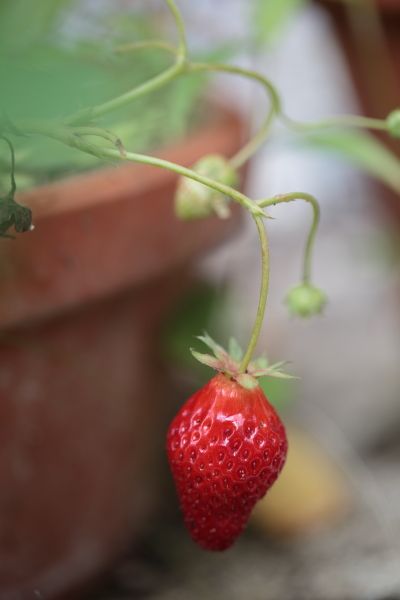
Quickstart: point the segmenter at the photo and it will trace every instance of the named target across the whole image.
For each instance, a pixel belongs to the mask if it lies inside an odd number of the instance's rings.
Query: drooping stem
[[[241,373],[245,373],[250,362],[257,344],[262,327],[265,311],[269,285],[269,250],[268,239],[264,223],[262,217],[253,216],[258,232],[261,248],[261,282],[258,306],[255,321],[248,346],[240,365],[239,372]]]
[[[15,154],[13,145],[9,139],[5,135],[0,135],[0,139],[6,142],[9,148],[10,152],[10,159],[11,163],[10,168],[10,188],[9,195],[12,199],[14,196],[16,191],[15,172]]]
[[[309,283],[311,275],[311,267],[312,253],[316,234],[320,218],[320,209],[319,204],[315,197],[310,194],[301,192],[291,192],[293,193],[281,194],[268,199],[259,201],[258,205],[264,208],[278,204],[291,202],[297,200],[303,200],[311,204],[313,212],[313,218],[307,239],[304,255],[303,278],[303,283]]]
[[[270,101],[270,107],[266,117],[257,134],[230,159],[231,166],[236,169],[242,166],[259,148],[265,140],[274,117],[281,112],[281,104],[279,95],[275,87],[266,77],[255,71],[232,65],[221,63],[190,63],[187,67],[187,72],[216,72],[232,74],[242,76],[256,81],[262,85],[268,94]]]
[[[213,180],[179,164],[156,157],[132,152],[122,152],[118,149],[102,147],[88,143],[85,138],[75,135],[68,127],[56,128],[43,122],[27,121],[18,123],[18,126],[28,134],[35,134],[44,135],[83,152],[97,157],[101,159],[124,160],[154,166],[168,170],[198,182],[227,196],[244,207],[254,216],[265,216],[263,209],[259,205],[237,190],[225,184]]]

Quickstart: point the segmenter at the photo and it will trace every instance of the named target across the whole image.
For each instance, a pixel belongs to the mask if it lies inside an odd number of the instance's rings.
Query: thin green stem
[[[185,29],[185,25],[179,10],[174,0],[165,0],[175,21],[178,33],[179,39],[178,52],[182,58],[186,58],[188,52]]]
[[[199,174],[192,170],[170,161],[151,156],[129,152],[126,152],[123,159],[130,161],[154,166],[172,171],[180,175],[196,181],[229,197],[240,204],[249,211],[252,215],[265,216],[261,208],[253,201],[237,190],[229,186],[216,181],[208,177]],[[111,149],[101,149],[101,156],[104,158],[109,158],[113,159],[121,157],[117,150]]]
[[[161,40],[142,40],[144,41],[132,42],[126,43],[119,46],[114,49],[114,53],[120,54],[150,49],[157,49],[166,52],[175,56],[178,54],[178,49],[171,44],[168,43]]]
[[[92,107],[81,110],[64,120],[64,125],[70,125],[79,124],[83,122],[89,122],[103,116],[108,113],[124,106],[134,100],[142,96],[157,90],[173,80],[185,70],[186,65],[187,47],[184,24],[182,18],[174,0],[165,0],[175,21],[178,30],[179,42],[175,63],[170,67],[161,73],[121,95],[103,103]]]
[[[256,317],[248,346],[240,365],[239,372],[241,373],[245,373],[250,362],[257,344],[262,327],[265,311],[269,285],[269,250],[268,239],[264,223],[262,218],[253,215],[254,220],[257,227],[261,248],[261,283],[259,299]]]
[[[77,126],[72,129],[76,135],[89,136],[99,137],[108,141],[118,147],[122,145],[121,141],[118,136],[111,131],[104,129],[95,127],[81,126]]]
[[[10,188],[9,195],[12,199],[14,196],[16,191],[15,172],[15,154],[13,145],[9,139],[5,135],[0,135],[0,139],[6,142],[9,148],[10,152],[10,162],[11,160],[10,169],[10,181],[11,185]]]
[[[315,197],[307,193],[299,192],[292,192],[294,193],[281,194],[269,199],[259,201],[258,205],[264,208],[278,204],[291,202],[297,200],[303,200],[311,204],[313,212],[313,219],[307,239],[304,255],[303,278],[304,283],[309,283],[311,275],[311,266],[312,254],[317,230],[320,218],[320,209],[319,204]]]
[[[253,215],[263,217],[265,215],[262,209],[259,205],[237,190],[229,186],[202,175],[190,169],[173,162],[147,155],[130,152],[121,153],[119,149],[101,147],[88,143],[83,137],[75,135],[74,130],[66,127],[55,127],[47,125],[43,122],[25,121],[18,123],[18,129],[23,131],[27,134],[35,134],[44,135],[86,153],[97,157],[101,159],[120,159],[150,165],[169,170],[183,176],[196,181],[229,197],[234,201],[239,203]]]
[[[78,124],[84,122],[89,122],[103,116],[108,113],[120,108],[134,100],[149,93],[154,92],[173,80],[184,70],[185,64],[180,56],[173,65],[161,73],[123,94],[99,105],[84,109],[72,115],[64,120],[64,124],[69,125]]]
[[[282,113],[281,114],[281,118],[288,127],[302,132],[335,127],[350,127],[367,129],[384,131],[387,130],[387,124],[385,120],[371,118],[358,115],[343,115],[329,118],[316,122],[305,123],[293,119]]]
[[[262,125],[254,137],[230,159],[231,166],[236,169],[243,165],[259,148],[264,142],[267,135],[274,116],[280,114],[281,110],[281,103],[279,95],[275,87],[266,77],[255,71],[223,63],[190,63],[187,68],[189,72],[210,72],[212,71],[238,75],[252,79],[263,85],[270,99],[270,108]]]

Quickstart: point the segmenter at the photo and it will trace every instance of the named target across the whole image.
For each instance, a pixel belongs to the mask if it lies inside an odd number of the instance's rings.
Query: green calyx
[[[185,177],[181,177],[178,184],[175,196],[175,212],[178,218],[184,220],[188,220],[205,218],[214,214],[223,219],[230,217],[229,199],[223,194],[207,187],[203,184]],[[211,179],[217,182],[233,187],[237,185],[238,181],[238,176],[225,157],[218,155],[207,155],[194,164],[192,168],[198,174]]]
[[[387,129],[389,133],[392,137],[400,138],[400,108],[398,108],[390,113],[387,117],[386,119],[386,123]]]
[[[302,283],[290,290],[286,297],[285,302],[291,314],[305,318],[318,314],[322,312],[327,302],[327,297],[323,291],[308,283]]]
[[[241,386],[249,390],[253,389],[258,386],[257,378],[266,376],[284,379],[290,379],[294,378],[292,375],[285,373],[282,369],[284,362],[278,362],[270,365],[265,357],[261,357],[250,362],[245,373],[240,371],[240,362],[243,357],[243,353],[237,341],[233,337],[229,341],[229,352],[217,343],[206,333],[202,335],[197,337],[212,351],[212,354],[204,354],[191,349],[191,353],[198,361],[231,378],[238,382]]]

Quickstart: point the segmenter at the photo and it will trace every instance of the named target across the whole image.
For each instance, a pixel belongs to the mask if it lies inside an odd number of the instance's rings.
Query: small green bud
[[[307,283],[302,283],[289,291],[285,301],[291,314],[306,318],[317,314],[321,313],[327,302],[327,297],[323,291]]]
[[[400,138],[400,108],[393,111],[387,116],[386,121],[387,129],[389,133],[392,137],[396,137]]]
[[[181,177],[179,181],[175,197],[175,212],[178,218],[185,220],[204,218],[216,214],[221,218],[226,218],[230,216],[229,202],[228,198],[224,195],[198,182],[186,177]],[[236,186],[238,179],[237,174],[224,157],[217,155],[207,155],[193,165],[192,170],[201,175],[230,186]]]

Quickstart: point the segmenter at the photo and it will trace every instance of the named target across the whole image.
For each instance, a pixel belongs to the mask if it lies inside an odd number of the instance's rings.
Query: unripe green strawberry
[[[177,216],[181,219],[188,220],[204,218],[215,214],[221,218],[227,218],[230,214],[229,206],[227,197],[211,188],[203,184],[186,177],[181,177],[179,181],[175,197],[175,211]],[[206,155],[191,167],[198,174],[209,178],[215,181],[226,185],[233,186],[237,185],[237,174],[224,156],[215,155]]]
[[[209,550],[223,550],[232,545],[244,528],[256,502],[261,499],[276,480],[284,464],[287,451],[287,443],[284,426],[274,409],[269,403],[259,385],[248,389],[226,375],[219,373],[185,403],[170,425],[167,436],[167,454],[176,485],[186,525],[193,539],[202,547]]]
[[[302,283],[290,290],[286,298],[286,303],[291,313],[301,317],[309,317],[321,313],[327,302],[326,294],[323,291],[308,283]]]

